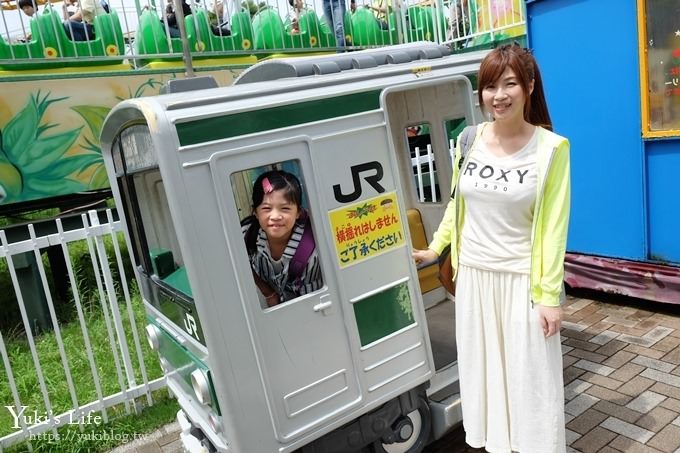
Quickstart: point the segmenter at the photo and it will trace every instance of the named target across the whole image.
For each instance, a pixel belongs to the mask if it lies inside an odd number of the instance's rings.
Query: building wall
[[[572,212],[568,248],[570,252],[636,260],[660,260],[671,263],[680,263],[680,241],[676,240],[680,226],[678,210],[676,174],[680,166],[680,141],[676,138],[656,140],[642,140],[637,18],[636,2],[615,0],[535,0],[527,2],[529,43],[541,67],[549,106],[556,132],[569,138],[572,146]]]

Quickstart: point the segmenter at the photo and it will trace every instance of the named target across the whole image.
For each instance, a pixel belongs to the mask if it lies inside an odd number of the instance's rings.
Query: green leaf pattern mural
[[[47,197],[62,193],[71,193],[89,189],[87,185],[75,179],[73,175],[101,161],[101,152],[65,157],[80,135],[82,127],[63,130],[59,132],[54,131],[58,124],[43,121],[46,110],[53,104],[66,99],[51,97],[51,93],[43,94],[39,91],[31,95],[25,106],[8,122],[0,128],[0,203],[10,203]]]
[[[0,82],[3,95],[0,99],[0,205],[4,205],[105,188],[109,185],[100,147],[99,138],[104,120],[111,109],[121,100],[158,94],[161,86],[169,79],[182,76],[171,72],[150,76],[131,73],[92,78],[60,78],[32,81]],[[223,86],[230,85],[239,71],[207,71]]]

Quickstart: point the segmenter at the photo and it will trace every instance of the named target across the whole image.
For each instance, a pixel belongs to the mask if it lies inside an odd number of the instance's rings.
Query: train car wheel
[[[418,409],[399,419],[392,425],[393,431],[390,439],[383,438],[376,441],[373,445],[373,449],[375,453],[417,453],[423,450],[430,435],[431,425],[431,415],[428,403],[425,398],[419,397]]]

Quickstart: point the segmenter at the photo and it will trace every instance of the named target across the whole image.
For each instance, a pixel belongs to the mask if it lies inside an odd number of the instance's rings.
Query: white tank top
[[[531,259],[531,233],[537,185],[537,127],[529,142],[519,151],[509,156],[499,157],[489,151],[481,138],[476,141],[471,151],[465,168],[461,169],[459,192],[465,200],[465,216],[461,239],[460,264],[485,270],[529,274]]]

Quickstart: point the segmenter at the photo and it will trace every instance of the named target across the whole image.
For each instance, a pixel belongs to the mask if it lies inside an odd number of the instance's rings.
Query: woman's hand
[[[550,306],[538,305],[539,315],[540,321],[546,338],[550,337],[560,331],[562,316],[562,309],[558,306],[554,307]]]
[[[429,262],[437,260],[439,255],[431,249],[422,250],[414,249],[411,256],[415,259],[417,265],[424,262]]]

